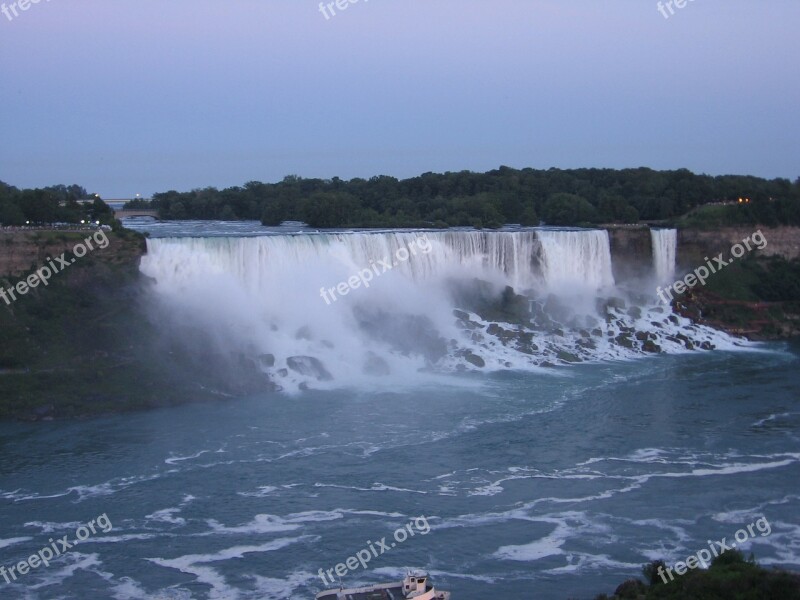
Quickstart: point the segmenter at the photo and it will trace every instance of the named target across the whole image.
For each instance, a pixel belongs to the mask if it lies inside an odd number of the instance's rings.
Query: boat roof
[[[316,596],[316,600],[405,600],[402,583],[396,584],[382,584],[360,588],[343,589],[339,590],[334,589],[322,592]]]

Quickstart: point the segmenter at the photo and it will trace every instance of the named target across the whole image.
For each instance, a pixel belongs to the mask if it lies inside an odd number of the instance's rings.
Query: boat
[[[450,600],[450,592],[442,591],[437,591],[431,583],[428,572],[417,570],[408,573],[402,582],[397,583],[379,584],[365,587],[348,589],[342,588],[324,591],[316,595],[315,600],[446,600]]]

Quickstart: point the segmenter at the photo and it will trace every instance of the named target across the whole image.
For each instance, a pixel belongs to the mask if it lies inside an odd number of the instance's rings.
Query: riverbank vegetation
[[[595,600],[800,600],[800,574],[760,567],[752,556],[747,560],[739,550],[730,550],[714,559],[709,568],[689,570],[683,575],[668,579],[666,575],[659,576],[659,567],[664,574],[666,565],[662,560],[651,563],[642,568],[646,583],[639,579],[632,579],[620,584],[613,595],[603,594],[596,596]]]
[[[790,339],[800,336],[800,259],[788,260],[779,256],[763,257],[750,256],[743,260],[734,262],[708,279],[705,286],[698,286],[677,297],[676,308],[680,314],[699,322],[756,340]]]

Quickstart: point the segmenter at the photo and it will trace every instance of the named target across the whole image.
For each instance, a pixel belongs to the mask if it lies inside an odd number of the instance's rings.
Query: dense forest
[[[314,227],[430,227],[469,226],[495,228],[507,223],[538,225],[541,221],[551,225],[587,225],[599,223],[635,223],[641,221],[672,221],[707,204],[717,208],[713,213],[695,215],[695,221],[713,220],[718,225],[745,223],[800,225],[800,178],[793,183],[787,179],[768,180],[750,176],[719,176],[697,175],[687,170],[657,171],[646,168],[618,170],[608,169],[542,170],[501,168],[485,173],[464,172],[430,173],[402,180],[387,176],[378,176],[368,179],[308,179],[289,175],[277,184],[250,182],[241,187],[197,189],[189,192],[170,191],[153,195],[153,204],[163,219],[255,219],[271,226],[286,221],[303,221]],[[750,200],[736,206],[718,206],[722,202],[738,202],[739,198]]]
[[[67,186],[61,185],[38,189],[25,189],[21,190],[0,181],[0,226],[14,226],[59,223],[79,223],[83,221],[99,221],[105,225],[113,221],[113,211],[99,197],[88,194],[84,188],[76,185]]]
[[[607,223],[665,222],[679,225],[708,227],[743,224],[800,225],[800,177],[793,183],[787,179],[768,180],[750,176],[719,176],[697,175],[687,170],[657,171],[646,168],[618,170],[608,169],[542,170],[501,168],[485,173],[464,172],[429,173],[403,180],[383,175],[365,179],[309,179],[291,175],[276,183],[250,182],[241,187],[196,189],[188,192],[171,191],[154,194],[152,202],[133,200],[126,208],[155,208],[163,219],[261,220],[265,225],[277,225],[285,221],[303,221],[314,227],[434,227],[467,226],[494,228],[510,223],[526,225],[588,225]],[[111,222],[114,216],[106,203],[77,185],[22,190],[0,182],[0,225],[61,222],[76,223],[85,220]]]

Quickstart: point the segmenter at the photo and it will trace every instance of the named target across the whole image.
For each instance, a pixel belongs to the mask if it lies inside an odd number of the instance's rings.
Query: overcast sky
[[[712,174],[734,173],[793,178],[800,176],[800,0],[693,0],[666,19],[652,0],[362,0],[326,19],[315,0],[42,0],[10,19],[0,12],[0,180],[22,188],[75,182],[108,198],[209,186],[225,187],[253,180],[278,181],[288,174],[315,177],[413,176],[428,171],[488,170],[501,165],[516,167],[623,167],[684,168]]]

